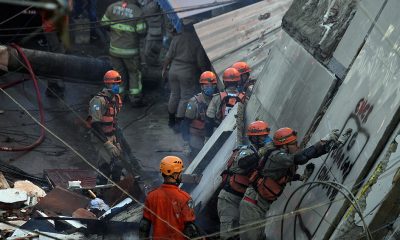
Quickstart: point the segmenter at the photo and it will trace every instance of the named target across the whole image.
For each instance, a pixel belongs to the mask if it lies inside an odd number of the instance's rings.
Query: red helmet
[[[241,74],[247,73],[251,72],[251,70],[249,66],[246,62],[237,62],[233,64],[232,67],[238,70],[240,73]]]
[[[297,139],[297,132],[292,130],[291,128],[285,127],[286,128],[281,128],[277,130],[274,134],[273,140],[274,144],[278,146],[288,144],[296,141]]]
[[[113,70],[110,70],[106,72],[103,79],[105,84],[121,83],[122,82],[121,77],[121,76],[117,71]]]
[[[206,71],[202,73],[200,77],[200,81],[199,79],[200,84],[209,84],[209,83],[213,84],[217,84],[217,78],[215,74],[213,72],[209,71]]]
[[[239,82],[240,80],[240,75],[239,71],[234,68],[228,68],[224,71],[223,76],[223,81],[226,82]]]
[[[254,136],[267,135],[270,133],[270,129],[268,123],[267,123],[263,121],[256,121],[249,124],[249,125],[247,129],[247,136]]]

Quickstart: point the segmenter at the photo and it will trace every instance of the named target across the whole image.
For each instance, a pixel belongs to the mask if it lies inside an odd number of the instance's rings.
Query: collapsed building
[[[400,5],[397,0],[329,1],[301,0],[297,1],[275,0],[266,0],[234,10],[228,8],[224,14],[217,14],[194,25],[197,35],[218,76],[235,61],[244,60],[254,67],[253,76],[258,79],[252,96],[247,105],[235,107],[184,172],[192,177],[180,186],[190,193],[194,201],[199,224],[207,234],[218,232],[217,224],[218,219],[215,215],[215,194],[221,182],[220,176],[233,149],[243,142],[243,126],[256,119],[266,120],[273,130],[288,126],[297,130],[303,146],[317,141],[329,130],[337,128],[343,131],[350,127],[353,131],[349,141],[342,147],[315,161],[316,168],[307,182],[295,182],[288,185],[278,201],[273,203],[264,222],[259,227],[264,228],[267,239],[348,239],[352,238],[381,239],[397,239],[399,228],[399,172],[397,144],[400,131],[399,120],[399,83],[398,78],[399,53],[398,49],[399,33],[396,27],[399,23],[398,12]],[[131,231],[125,236],[128,240],[135,238],[135,230],[140,219],[142,205],[128,198],[127,203],[116,207],[121,209],[114,215],[110,216],[106,220],[131,223]],[[172,18],[178,29],[182,19],[191,15],[177,15]],[[69,229],[80,229],[77,225],[70,224]],[[175,6],[161,5],[171,11]],[[146,192],[145,186],[141,184],[139,191]],[[53,191],[64,191],[54,186]],[[98,221],[108,224],[102,217]],[[70,216],[74,212],[62,213]],[[83,223],[88,229],[90,223]],[[85,232],[92,235],[101,233]]]

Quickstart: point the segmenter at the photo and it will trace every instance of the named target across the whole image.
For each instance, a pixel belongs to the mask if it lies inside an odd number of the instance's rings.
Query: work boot
[[[172,128],[175,126],[175,113],[169,113],[169,116],[168,125],[171,129]]]

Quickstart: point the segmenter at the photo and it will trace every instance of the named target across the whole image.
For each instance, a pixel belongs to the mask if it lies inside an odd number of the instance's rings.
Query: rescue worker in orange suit
[[[258,153],[259,149],[265,145],[265,139],[269,136],[270,130],[268,123],[261,121],[255,121],[250,124],[247,129],[247,135],[251,144],[239,147],[234,150],[228,162],[226,170],[221,175],[223,179],[223,187],[218,196],[217,210],[220,222],[220,239],[230,239],[234,237],[234,233],[228,231],[239,226],[239,208],[240,202],[249,184],[249,178],[252,172],[254,171],[258,164],[260,157]]]
[[[179,131],[185,114],[187,104],[189,100],[198,90],[198,84],[197,84],[199,75],[206,70],[209,64],[207,57],[195,32],[193,25],[188,25],[184,26],[183,32],[174,36],[170,45],[164,61],[162,72],[163,79],[168,79],[169,85],[171,90],[168,103],[168,107],[169,117],[168,126],[172,128],[176,131]]]
[[[195,219],[195,216],[193,208],[193,202],[189,194],[182,190],[178,187],[181,182],[183,168],[183,162],[179,157],[173,156],[166,156],[161,160],[160,167],[160,171],[164,179],[164,183],[158,188],[148,193],[145,203],[142,220],[140,221],[139,232],[139,239],[171,239],[180,240],[187,239],[186,237],[193,238],[198,236],[198,230],[194,223]],[[152,234],[149,234],[152,226]]]
[[[124,0],[122,1],[118,1],[108,6],[106,11],[101,20],[101,24],[110,28],[110,42],[109,51],[111,63],[114,69],[121,73],[127,81],[124,81],[123,85],[121,86],[120,93],[128,97],[131,103],[132,107],[140,107],[144,105],[142,90],[142,79],[140,69],[141,64],[140,60],[139,37],[146,35],[146,24],[144,19],[140,19],[142,16],[142,11],[138,5],[137,0]],[[133,18],[137,18],[137,20],[126,21],[126,19],[131,19]]]
[[[103,172],[108,178],[111,174],[112,181],[119,181],[122,174],[122,168],[118,160],[121,155],[121,149],[120,145],[117,141],[115,133],[117,125],[117,116],[121,109],[122,105],[121,97],[119,95],[119,87],[122,82],[120,74],[117,71],[111,70],[104,74],[104,80],[105,88],[91,99],[89,105],[89,119],[91,123],[91,127],[101,138],[94,136],[91,139],[95,146],[97,157],[97,164],[101,172]],[[97,184],[106,184],[107,180],[103,176],[99,175],[97,179]]]
[[[258,222],[264,219],[269,208],[274,201],[280,196],[284,189],[286,184],[291,181],[301,180],[300,174],[296,174],[297,165],[305,165],[310,159],[317,158],[327,153],[334,147],[346,142],[350,135],[348,131],[340,137],[338,129],[334,130],[315,144],[303,150],[299,149],[297,141],[297,133],[290,128],[285,127],[278,130],[274,133],[273,144],[268,144],[262,149],[264,157],[257,167],[257,171],[250,177],[251,184],[247,189],[240,203],[240,226],[242,226],[240,236],[240,240],[250,240],[265,239],[264,226],[254,229],[254,226],[249,226],[249,230],[245,227],[251,223]]]
[[[211,136],[214,130],[214,127],[217,127],[228,114],[237,102],[245,102],[245,95],[238,90],[240,79],[240,75],[239,71],[234,68],[229,68],[224,71],[223,76],[223,81],[225,86],[225,90],[221,92],[214,95],[207,109],[206,114],[206,123],[205,127],[206,131],[205,136],[205,142]]]
[[[249,66],[246,62],[237,62],[233,64],[232,67],[236,69],[240,72],[241,76],[241,78],[238,89],[240,92],[244,92],[246,96],[247,99],[250,99],[253,89],[256,80],[251,78],[250,77],[251,68]]]
[[[217,77],[213,72],[209,71],[204,71],[201,75],[199,80],[202,91],[190,99],[187,105],[185,114],[185,118],[182,124],[182,135],[184,142],[183,151],[186,156],[190,156],[192,154],[194,157],[200,151],[204,144],[205,130],[205,120],[207,108],[213,96],[217,90]]]

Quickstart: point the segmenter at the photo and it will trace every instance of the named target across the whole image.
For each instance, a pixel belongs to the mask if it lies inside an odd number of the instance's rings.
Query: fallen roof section
[[[281,28],[281,22],[283,16],[291,4],[292,0],[270,0],[257,3],[207,20],[194,25],[198,36],[217,74],[221,75],[223,71],[237,61],[245,61],[249,63],[253,71],[252,76],[256,78],[263,66],[277,34]]]
[[[183,26],[181,19],[189,17],[202,13],[218,8],[232,4],[236,2],[231,0],[204,0],[200,1],[196,0],[157,0],[160,5],[164,11],[169,12],[175,12],[168,14],[168,17],[174,26],[177,31],[181,33]]]

